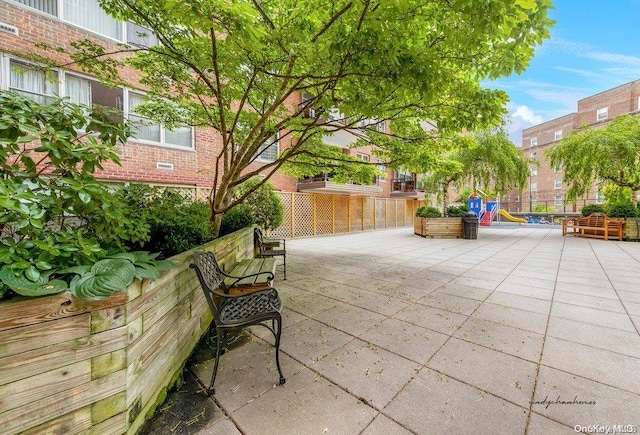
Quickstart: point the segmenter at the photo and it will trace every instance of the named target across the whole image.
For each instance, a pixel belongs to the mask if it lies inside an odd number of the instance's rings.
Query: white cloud
[[[519,105],[516,109],[511,115],[511,117],[516,118],[520,118],[524,121],[529,123],[533,125],[541,123],[544,119],[539,115],[535,115],[532,110],[528,107],[524,105]]]

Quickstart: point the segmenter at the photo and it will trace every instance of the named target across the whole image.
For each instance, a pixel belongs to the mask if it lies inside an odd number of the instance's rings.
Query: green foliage
[[[557,212],[557,210],[554,206],[550,206],[545,204],[536,204],[533,208],[533,212],[535,212],[550,213]]]
[[[606,212],[609,217],[624,218],[632,218],[640,216],[640,211],[639,213],[638,207],[629,201],[629,202],[618,203],[609,205],[610,206],[605,207]]]
[[[491,190],[501,194],[513,187],[521,188],[526,184],[529,172],[529,162],[509,139],[506,132],[502,127],[493,130],[483,131],[471,137],[462,134],[452,141],[452,150],[440,155],[438,165],[425,176],[423,181],[427,192],[443,192],[443,205],[447,205],[447,193],[450,186],[455,183],[474,182],[474,187],[487,191]]]
[[[237,196],[241,197],[245,197],[244,202],[250,210],[256,224],[264,230],[273,230],[280,226],[284,217],[284,207],[280,196],[275,192],[272,184],[263,180],[258,177],[255,177],[250,179],[238,188]]]
[[[163,190],[139,184],[131,184],[117,191],[116,196],[128,208],[131,215],[136,217],[138,224],[149,226],[149,236],[146,240],[130,244],[132,248],[159,253],[159,258],[167,258],[195,247],[207,242],[214,238],[211,228],[209,204],[202,201],[194,201],[174,191],[167,189]]]
[[[326,134],[353,138],[348,147],[377,144],[377,156],[420,173],[437,167],[440,153],[447,149],[446,138],[456,131],[484,128],[498,124],[505,113],[506,92],[482,88],[481,81],[524,71],[537,45],[549,36],[551,0],[456,2],[441,3],[412,0],[375,3],[337,0],[328,7],[318,0],[251,2],[192,1],[188,2],[145,0],[101,0],[100,4],[113,16],[149,28],[162,43],[149,50],[128,51],[124,57],[89,40],[74,41],[70,54],[81,68],[115,85],[130,86],[118,77],[120,61],[140,71],[141,81],[149,92],[148,102],[136,110],[170,127],[187,124],[211,127],[220,133],[220,154],[210,157],[225,169],[214,174],[213,215],[215,219],[243,200],[234,197],[234,188],[260,172],[269,178],[286,162],[293,173],[311,175],[326,171],[336,175],[336,180],[372,183],[375,162],[356,164],[339,149],[322,141]],[[287,145],[274,163],[252,165],[262,146],[279,132]],[[438,125],[439,134],[423,130],[426,119]],[[308,95],[303,105],[290,104],[300,93]],[[374,125],[386,121],[390,128],[382,133]],[[303,116],[312,108],[316,116]]]
[[[252,208],[247,204],[238,204],[224,214],[219,232],[219,236],[223,236],[244,228],[256,224]]]
[[[621,187],[614,184],[606,184],[601,190],[605,197],[605,207],[609,205],[621,203],[632,202],[633,196],[633,191],[628,187]]]
[[[419,207],[416,211],[416,217],[427,218],[437,218],[442,217],[442,213],[437,208],[429,206],[421,206],[423,207]]]
[[[469,212],[469,208],[465,205],[460,205],[462,206],[451,206],[447,207],[446,214],[447,217],[463,217]]]
[[[624,115],[613,119],[605,128],[591,128],[585,127],[575,130],[556,146],[546,152],[552,166],[562,164],[564,169],[564,180],[570,186],[567,192],[567,198],[573,200],[588,193],[595,184],[615,185],[624,188],[628,188],[634,192],[640,190],[640,117],[633,115]]]
[[[606,212],[604,206],[599,204],[589,204],[584,206],[581,210],[581,215],[583,216],[587,216],[593,213],[604,213]]]
[[[116,145],[125,143],[129,133],[125,126],[111,120],[103,110],[92,110],[56,98],[49,104],[41,104],[12,92],[0,91],[0,209],[0,223],[4,225],[0,246],[0,279],[3,284],[2,295],[6,294],[8,288],[23,296],[39,296],[63,291],[78,272],[72,268],[82,265],[90,267],[112,254],[124,250],[126,243],[146,239],[148,228],[143,225],[134,225],[134,219],[109,188],[94,177],[93,172],[108,162],[119,163]],[[104,297],[123,288],[113,284],[109,289],[89,296]],[[114,270],[125,268],[124,263],[118,263]]]

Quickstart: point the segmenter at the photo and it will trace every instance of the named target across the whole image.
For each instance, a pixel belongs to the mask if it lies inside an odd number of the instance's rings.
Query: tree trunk
[[[448,186],[444,186],[442,194],[443,212],[443,216],[446,217],[447,215],[447,209],[449,205],[449,201]]]

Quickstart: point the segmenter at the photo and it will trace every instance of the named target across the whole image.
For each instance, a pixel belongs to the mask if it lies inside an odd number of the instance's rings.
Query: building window
[[[30,7],[38,10],[45,13],[57,16],[58,12],[57,3],[58,0],[13,0],[16,2]]]
[[[533,195],[531,198],[531,203],[532,207],[536,205],[537,205],[538,199],[537,195]]]
[[[71,102],[84,105],[91,107],[97,105],[121,111],[123,110],[123,90],[120,88],[110,88],[95,80],[68,73],[65,73],[64,80],[65,94]],[[118,119],[122,120],[121,114]]]
[[[602,192],[598,192],[596,198],[596,204],[603,204],[605,200],[605,196]]]
[[[13,60],[9,61],[10,66],[9,89],[17,92],[39,103],[47,103],[51,101],[53,96],[58,94],[57,74],[51,72],[47,73],[43,70],[33,65]]]
[[[538,173],[538,168],[536,167],[531,167],[531,174],[532,176],[536,176]]]
[[[532,147],[537,146],[538,142],[537,141],[537,137],[532,137],[530,140],[530,147]]]
[[[597,111],[597,121],[599,121],[604,120],[608,118],[608,107],[604,107],[602,108],[598,108]]]
[[[64,0],[64,20],[96,33],[118,40],[122,40],[122,22],[114,19],[105,12],[100,6],[96,0]]]
[[[386,181],[387,176],[385,162],[383,159],[377,158],[376,157],[376,161],[377,165],[376,166],[378,170],[384,173],[384,175],[379,175],[376,177],[377,181],[384,182]]]
[[[531,158],[534,159],[538,158],[537,157],[537,152],[532,152],[531,154]]]
[[[144,116],[135,113],[136,108],[144,102],[144,95],[140,93],[128,91],[128,117],[132,131],[132,136],[139,140],[162,144],[171,145],[180,147],[193,148],[192,140],[193,132],[191,127],[184,127],[170,130],[160,124],[156,123]]]
[[[520,202],[520,195],[516,195],[514,201],[516,202]]]
[[[537,182],[532,182],[530,185],[532,191],[536,191],[537,189]]]
[[[554,198],[554,205],[562,205],[563,203],[563,196],[561,195],[555,195]]]
[[[555,179],[554,182],[554,188],[557,189],[562,188],[562,179]]]
[[[558,140],[562,139],[563,135],[563,134],[562,130],[556,130],[554,133],[554,140]]]
[[[504,197],[505,202],[506,201],[509,201],[510,199],[510,194],[506,194]]]
[[[365,154],[359,153],[357,153],[356,156],[357,158],[368,162],[369,160],[370,162],[370,156]]]
[[[277,134],[270,137],[261,145],[257,154],[257,160],[265,162],[275,162],[279,153],[279,135]]]
[[[561,163],[557,163],[554,168],[554,172],[558,173],[563,171],[563,166]]]
[[[127,43],[133,45],[141,47],[150,47],[158,45],[158,40],[156,35],[150,30],[144,27],[131,22],[126,22],[127,39]]]

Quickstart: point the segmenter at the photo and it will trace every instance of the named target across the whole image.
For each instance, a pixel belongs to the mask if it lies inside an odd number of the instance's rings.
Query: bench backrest
[[[218,264],[214,254],[210,252],[195,252],[193,255],[193,261],[189,267],[195,269],[196,274],[204,292],[208,303],[213,313],[218,313],[218,298],[215,297],[216,295],[221,296],[217,289],[222,286],[226,293],[229,293],[224,283],[225,276]]]
[[[586,226],[595,227],[601,228],[605,226],[605,224],[608,219],[607,215],[602,213],[592,213],[586,217],[580,218],[578,224],[582,226]]]

